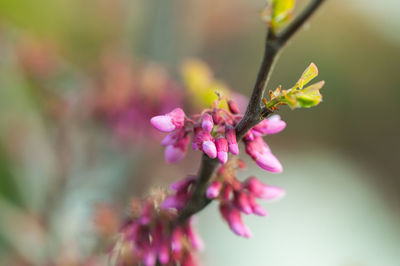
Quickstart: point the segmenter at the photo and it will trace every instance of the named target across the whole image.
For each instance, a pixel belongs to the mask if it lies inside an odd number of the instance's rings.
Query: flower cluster
[[[210,199],[214,199],[219,201],[219,209],[223,218],[228,224],[232,231],[237,235],[249,238],[252,235],[250,231],[243,222],[241,218],[241,213],[248,214],[246,215],[253,214],[261,216],[266,216],[267,212],[263,207],[256,202],[256,198],[267,200],[277,200],[284,196],[285,193],[283,189],[279,187],[267,185],[264,184],[255,177],[250,177],[241,183],[236,177],[236,169],[245,167],[244,161],[238,160],[232,160],[232,162],[226,165],[220,167],[215,178],[209,186],[206,192],[206,196]]]
[[[131,217],[122,227],[119,240],[113,248],[112,253],[118,265],[139,265],[152,266],[158,263],[162,265],[172,265],[193,266],[197,265],[195,251],[203,249],[203,242],[193,227],[193,218],[182,225],[174,224],[177,214],[171,209],[167,211],[159,208],[161,200],[154,197],[152,197],[144,201],[135,201]]]
[[[192,135],[192,146],[193,150],[201,150],[211,158],[217,158],[224,165],[228,160],[228,152],[235,155],[239,154],[239,149],[236,137],[235,127],[242,117],[235,103],[231,100],[227,101],[227,109],[217,107],[220,105],[220,100],[214,103],[212,109],[206,109],[202,113],[187,117],[182,109],[177,108],[166,114],[153,117],[151,120],[152,125],[160,131],[170,133],[161,142],[163,146],[166,146],[165,154],[165,158],[168,163],[174,163],[184,159],[186,152]],[[262,138],[262,136],[278,133],[286,127],[286,123],[280,119],[279,115],[276,115],[264,120],[249,131],[244,138],[244,142],[246,147],[246,152],[259,166],[268,171],[277,173],[282,172],[282,166]]]

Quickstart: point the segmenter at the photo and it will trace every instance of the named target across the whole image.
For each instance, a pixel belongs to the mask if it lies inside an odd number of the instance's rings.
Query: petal
[[[160,116],[156,116],[152,118],[151,119],[150,121],[153,126],[157,129],[163,132],[170,132],[176,129],[176,127],[172,122],[172,118],[168,116],[162,115]]]
[[[218,152],[218,158],[221,164],[225,164],[227,162],[228,158],[228,153],[226,152],[220,151],[222,152]]]
[[[257,159],[256,160],[257,165],[266,170],[273,173],[281,173],[283,170],[283,168],[281,164],[277,158],[270,152],[265,152],[263,153],[258,155]]]
[[[171,164],[174,163],[175,163],[181,160],[185,157],[185,152],[180,149],[179,147],[175,147],[174,145],[168,145],[165,150],[165,156],[166,162]]]
[[[202,145],[203,150],[209,157],[213,159],[217,157],[217,154],[216,147],[213,141],[204,141]]]

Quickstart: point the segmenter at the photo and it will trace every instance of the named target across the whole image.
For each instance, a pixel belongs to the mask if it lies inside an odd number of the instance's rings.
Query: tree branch
[[[253,127],[274,112],[272,110],[262,106],[262,101],[266,85],[269,79],[271,71],[278,55],[281,50],[290,39],[302,26],[325,0],[313,0],[302,12],[283,32],[277,35],[272,34],[272,31],[268,28],[265,44],[264,55],[260,66],[255,84],[245,113],[243,117],[236,127],[236,135],[238,140],[241,140],[246,133]],[[206,190],[215,170],[219,164],[218,159],[210,159],[207,155],[203,154],[197,180],[192,194],[185,207],[181,210],[176,223],[184,223],[187,219],[207,206],[212,201],[205,196]]]

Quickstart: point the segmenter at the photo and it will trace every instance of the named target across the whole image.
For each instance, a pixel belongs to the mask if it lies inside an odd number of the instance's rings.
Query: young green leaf
[[[318,75],[318,70],[317,66],[313,63],[312,62],[303,73],[295,86],[301,89],[303,88],[303,86],[310,82],[313,79]]]
[[[289,21],[292,16],[293,8],[294,10],[295,0],[272,0],[272,8],[271,23],[270,21],[273,30],[276,31],[280,29],[285,23]]]

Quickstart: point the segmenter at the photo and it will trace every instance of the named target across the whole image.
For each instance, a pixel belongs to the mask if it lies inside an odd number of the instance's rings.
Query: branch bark
[[[262,101],[266,86],[277,57],[282,49],[293,36],[315,12],[318,8],[325,0],[313,0],[302,12],[284,31],[275,36],[269,28],[267,34],[266,38],[263,58],[260,66],[255,84],[245,113],[243,117],[236,127],[236,135],[238,140],[241,140],[248,130],[249,130],[271,114],[274,111],[262,106]],[[193,215],[206,207],[212,201],[205,196],[205,194],[208,184],[213,175],[215,170],[219,164],[218,159],[210,159],[207,155],[203,154],[197,180],[191,197],[188,201],[185,207],[181,210],[176,223],[183,223]]]

